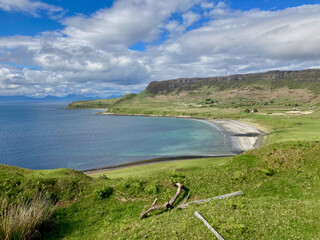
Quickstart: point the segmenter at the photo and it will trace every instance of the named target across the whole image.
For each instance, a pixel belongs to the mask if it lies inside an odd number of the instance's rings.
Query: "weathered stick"
[[[155,204],[157,203],[157,198],[155,199],[153,203],[150,207],[150,208],[140,214],[140,219],[144,218],[145,217],[151,212],[156,210],[160,210],[171,209],[173,206],[176,200],[180,195],[183,187],[183,184],[179,183],[174,184],[178,186],[178,188],[176,194],[171,198],[169,202],[166,202],[162,205]]]
[[[188,193],[188,194],[184,199],[182,203],[182,206],[184,203],[185,205],[190,196],[190,193]]]
[[[169,202],[169,206],[172,207],[174,203],[181,193],[183,185],[184,184],[178,183],[174,184],[178,186],[178,188],[176,194],[173,196]]]
[[[217,238],[219,240],[224,240],[224,239],[219,233],[219,232],[214,229],[206,220],[206,219],[203,218],[200,213],[196,211],[194,214],[195,214],[195,216],[199,218],[209,229]]]
[[[158,205],[156,204],[157,200],[157,198],[156,198],[150,208],[140,214],[140,219],[141,219],[147,216],[148,214],[149,213],[156,210],[163,210],[167,208],[168,204],[168,202],[166,202],[166,203],[162,205]]]
[[[224,195],[218,196],[211,198],[199,200],[197,200],[184,204],[182,204],[176,208],[181,209],[183,209],[187,207],[192,204],[199,204],[204,202],[208,202],[214,200],[218,200],[231,197],[236,196],[243,194],[243,192],[241,191],[237,191],[239,192],[236,192]]]

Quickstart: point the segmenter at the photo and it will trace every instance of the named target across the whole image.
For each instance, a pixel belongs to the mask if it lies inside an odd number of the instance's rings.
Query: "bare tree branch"
[[[174,184],[178,186],[178,188],[176,194],[173,196],[169,202],[170,207],[172,207],[176,200],[180,195],[182,190],[183,184],[179,183]]]
[[[156,204],[157,202],[157,197],[154,201],[150,207],[150,208],[140,214],[140,219],[144,218],[145,217],[151,212],[157,210],[161,210],[172,209],[175,202],[180,195],[182,191],[183,185],[184,184],[178,183],[174,184],[178,186],[178,188],[176,194],[171,198],[169,202],[166,202],[162,205]]]

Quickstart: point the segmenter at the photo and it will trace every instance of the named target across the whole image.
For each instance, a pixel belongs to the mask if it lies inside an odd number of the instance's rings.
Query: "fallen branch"
[[[190,196],[190,193],[188,193],[188,194],[184,199],[182,203],[182,206],[184,203],[185,205],[188,200]]]
[[[173,207],[174,203],[181,193],[183,186],[183,184],[179,183],[174,184],[178,186],[178,188],[176,194],[173,196],[169,202],[169,207]]]
[[[243,194],[243,192],[241,191],[237,191],[239,192],[236,192],[224,195],[218,196],[211,198],[200,200],[193,201],[188,203],[184,203],[177,207],[179,209],[183,209],[187,207],[192,204],[199,204],[204,202],[208,202],[214,200],[218,200],[231,197],[236,196]]]
[[[224,239],[219,233],[219,232],[214,229],[206,220],[206,219],[203,218],[200,213],[196,211],[194,214],[195,214],[195,216],[199,218],[209,229],[217,238],[219,240],[224,240]]]
[[[172,209],[174,204],[176,200],[180,195],[183,187],[183,184],[179,183],[174,184],[178,186],[178,188],[176,194],[171,198],[169,202],[165,202],[164,204],[160,205],[155,203],[157,203],[157,198],[155,199],[153,203],[150,207],[150,208],[140,214],[140,219],[144,218],[145,217],[151,212],[157,210],[161,210]]]

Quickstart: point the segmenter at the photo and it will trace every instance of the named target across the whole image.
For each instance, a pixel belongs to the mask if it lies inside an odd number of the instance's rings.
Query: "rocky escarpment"
[[[262,85],[267,88],[274,89],[284,87],[295,89],[301,88],[308,89],[315,93],[320,93],[320,69],[309,69],[311,70],[291,71],[271,71],[264,73],[242,74],[223,77],[190,78],[181,78],[172,80],[160,81],[156,81],[152,82],[147,86],[146,91],[151,94],[155,95],[160,94],[166,94],[176,92],[197,90],[203,87],[212,87],[221,90],[241,87],[251,85]]]

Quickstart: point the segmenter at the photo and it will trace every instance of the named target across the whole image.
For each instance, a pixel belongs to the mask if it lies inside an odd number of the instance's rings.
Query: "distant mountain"
[[[99,98],[97,97],[87,97],[79,95],[71,94],[68,95],[64,97],[60,97],[48,95],[48,96],[41,98],[35,98],[23,96],[0,96],[0,101],[66,101],[70,102],[77,101],[94,100]]]

